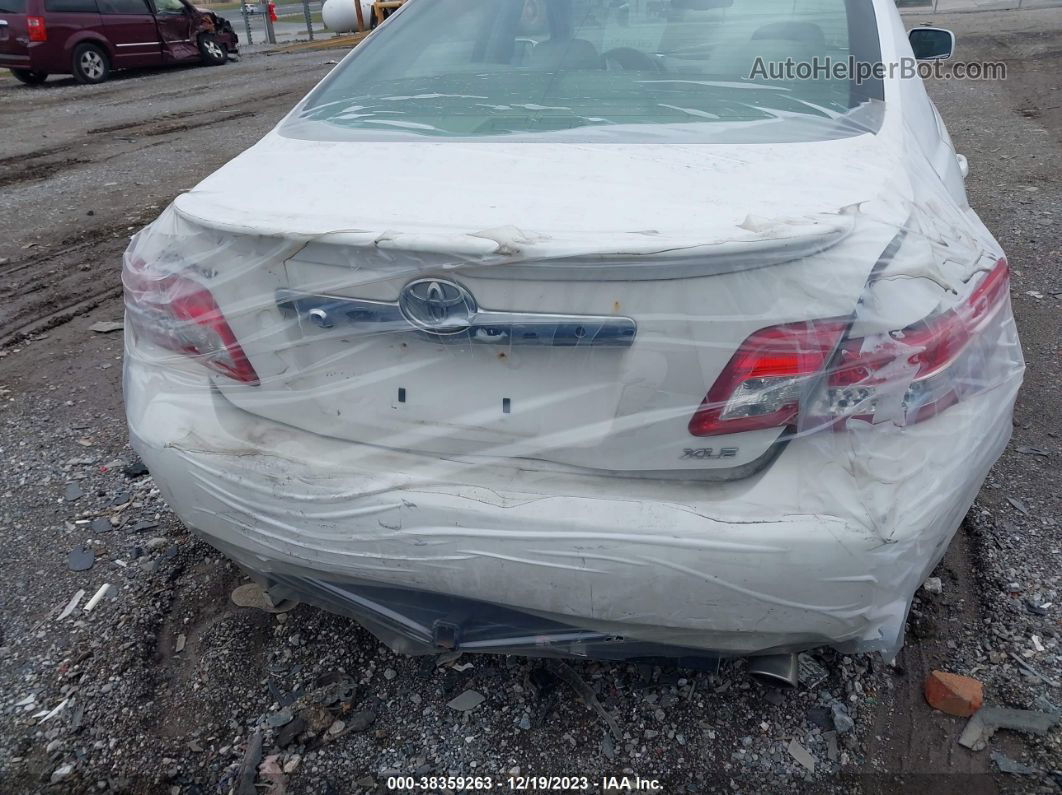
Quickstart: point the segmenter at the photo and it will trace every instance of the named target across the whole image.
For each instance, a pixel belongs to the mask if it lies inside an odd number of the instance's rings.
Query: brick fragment
[[[924,690],[925,697],[930,706],[945,713],[961,717],[970,717],[983,705],[983,685],[977,680],[967,677],[940,671],[932,671],[925,681]]]

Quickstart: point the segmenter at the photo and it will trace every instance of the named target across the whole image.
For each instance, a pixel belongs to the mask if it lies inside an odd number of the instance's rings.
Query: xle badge
[[[680,459],[696,459],[700,460],[709,459],[719,459],[736,457],[739,449],[734,447],[714,448],[709,447],[705,448],[688,448],[684,449]]]

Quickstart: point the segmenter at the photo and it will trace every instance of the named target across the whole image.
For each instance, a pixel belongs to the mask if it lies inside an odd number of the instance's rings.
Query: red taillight
[[[849,321],[832,319],[775,326],[757,331],[745,341],[723,371],[689,423],[690,433],[698,437],[796,425],[802,401],[809,402],[808,427],[843,427],[842,420],[853,417],[872,422],[891,420],[907,424],[923,421],[955,403],[983,382],[983,366],[993,350],[969,352],[971,347],[998,312],[1008,294],[1009,274],[1006,259],[1001,259],[962,304],[899,331],[839,341]],[[808,394],[809,384],[821,381],[813,401]],[[970,358],[962,368],[955,363]]]
[[[29,41],[34,42],[43,42],[47,41],[47,31],[44,18],[37,16],[27,16],[26,21]]]
[[[831,357],[848,322],[843,320],[832,319],[774,326],[759,330],[745,340],[720,375],[689,423],[689,433],[698,436],[717,435],[790,425],[795,420],[806,380],[822,370]]]
[[[824,413],[880,422],[879,413],[893,419],[900,413],[906,425],[925,420],[957,402],[984,379],[983,371],[990,365],[991,349],[980,352],[971,349],[991,322],[999,316],[999,310],[1009,294],[1009,269],[1005,259],[1000,259],[965,301],[951,309],[932,316],[902,330],[870,337],[846,340],[831,366],[826,397],[828,404]],[[889,384],[903,385],[902,403],[885,411],[879,410],[880,394],[889,392]],[[955,365],[964,359],[974,359],[966,369]]]
[[[168,349],[193,357],[212,370],[246,384],[259,385],[258,376],[209,290],[192,280],[178,275],[150,278],[144,272],[144,267],[134,265],[125,271],[126,304],[131,322],[137,333]]]

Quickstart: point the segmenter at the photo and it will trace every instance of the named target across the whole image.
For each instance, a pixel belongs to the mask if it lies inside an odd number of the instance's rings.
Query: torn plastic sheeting
[[[278,129],[178,201],[133,239],[126,257],[126,401],[133,443],[179,517],[261,579],[358,618],[397,648],[649,656],[652,651],[746,654],[830,645],[846,651],[897,651],[912,596],[941,556],[1007,439],[1024,365],[1009,297],[1008,267],[998,244],[967,206],[951,145],[942,137],[921,86],[904,83],[859,106],[795,119],[790,109],[755,126],[705,123],[706,144],[689,143],[690,125],[659,125],[633,143],[634,125],[509,139],[439,141],[408,131],[376,133],[303,104]],[[270,168],[280,155],[301,165],[297,177]],[[412,92],[388,91],[397,114],[423,111],[399,106]]]
[[[412,467],[382,453],[352,461],[344,443],[316,446],[314,437],[279,428],[270,438],[267,456],[223,451],[227,432],[234,440],[254,430],[254,419],[215,400],[226,416],[211,444],[191,443],[178,466],[162,470],[160,482],[194,495],[194,509],[183,517],[253,570],[285,577],[294,570],[344,582],[387,583],[469,596],[489,596],[498,603],[521,607],[541,606],[549,621],[571,620],[585,605],[575,594],[594,592],[595,616],[578,625],[640,638],[639,623],[660,623],[668,628],[648,627],[648,638],[696,646],[698,639],[714,650],[748,651],[749,636],[736,632],[733,638],[712,631],[721,610],[733,621],[745,615],[760,644],[778,640],[769,629],[817,611],[838,644],[843,624],[860,639],[851,648],[892,648],[901,630],[908,602],[900,597],[876,607],[844,597],[844,593],[889,594],[907,580],[913,590],[943,552],[951,527],[964,508],[943,520],[932,534],[912,532],[888,501],[898,493],[882,486],[880,514],[863,519],[888,537],[885,543],[869,531],[854,534],[838,521],[822,541],[824,550],[845,549],[845,559],[873,565],[872,569],[839,568],[837,560],[815,566],[816,553],[792,554],[794,540],[814,537],[825,516],[777,518],[773,544],[751,545],[746,533],[768,529],[749,524],[771,494],[788,493],[795,508],[801,496],[768,475],[740,500],[741,484],[724,487],[732,515],[707,521],[684,505],[665,515],[639,501],[673,499],[682,489],[675,484],[629,481],[619,505],[595,498],[600,480],[585,483],[584,504],[545,496],[571,478],[542,475],[538,494],[509,494],[502,490],[511,476],[496,467],[481,465],[475,472],[497,476],[479,491],[447,487],[467,464],[442,462],[420,483],[386,473]],[[771,558],[818,573],[821,604],[780,599]],[[902,500],[916,500],[924,488],[924,471],[943,471],[949,460],[907,461],[898,437],[895,462],[904,464]],[[667,611],[633,616],[629,606],[640,603],[631,589],[644,582],[668,582]],[[801,471],[834,472],[837,484],[823,483],[832,494],[847,494],[846,475],[815,456],[817,446],[803,445],[804,459],[793,462]],[[626,543],[607,509],[629,518],[653,516],[666,537],[649,532]],[[708,597],[719,609],[684,630],[668,625],[694,622],[689,604]],[[692,535],[696,527],[724,528],[743,542],[728,545]],[[734,571],[762,571],[763,584],[750,588],[733,582]],[[505,522],[493,530],[459,529],[477,520]],[[565,594],[565,604],[542,605],[543,593]],[[588,533],[569,526],[574,522],[601,528]],[[423,516],[435,517],[435,526],[417,528]],[[191,493],[183,479],[190,473],[197,484]],[[672,544],[674,557],[660,556]],[[805,646],[824,641],[809,636]],[[346,609],[359,616],[356,602]],[[959,504],[971,494],[955,494]],[[247,484],[257,486],[243,497]]]
[[[395,269],[394,255],[379,253],[380,263],[361,268],[357,263],[332,262],[328,264],[304,261],[301,254],[254,237],[245,243],[235,242],[220,246],[216,244],[217,233],[197,232],[198,226],[191,227],[175,218],[176,229],[187,229],[190,236],[184,239],[180,256],[196,258],[201,263],[192,269],[207,272],[216,267],[230,267],[233,256],[287,256],[284,262],[261,272],[260,290],[271,282],[279,289],[283,285],[294,287],[303,293],[318,293],[332,295],[357,289],[367,298],[382,299],[381,285],[396,278],[407,279],[439,263],[432,258],[421,264],[415,256],[401,257]],[[623,361],[616,357],[595,356],[590,362],[591,370],[597,370],[597,377],[581,388],[570,380],[563,370],[545,370],[546,374],[559,377],[553,395],[547,397],[547,403],[556,403],[566,383],[572,396],[585,395],[581,404],[568,403],[569,420],[548,434],[542,433],[543,421],[551,421],[540,412],[535,415],[519,414],[526,417],[527,430],[519,430],[526,440],[531,433],[530,442],[521,446],[534,448],[537,439],[543,444],[552,444],[555,438],[566,435],[571,443],[579,445],[578,435],[589,435],[591,442],[613,425],[621,433],[624,425],[641,423],[647,426],[652,418],[674,423],[688,418],[688,404],[704,387],[700,382],[692,388],[688,396],[678,401],[665,401],[655,409],[647,407],[631,419],[595,413],[593,406],[601,400],[614,402],[619,399],[622,413],[628,415],[643,402],[639,396],[646,389],[633,383],[620,395],[608,373]],[[262,338],[263,358],[256,368],[259,376],[275,382],[283,372],[299,372],[303,388],[297,391],[287,390],[283,400],[300,403],[306,393],[305,387],[316,381],[318,372],[337,356],[345,356],[342,350],[347,329],[343,325],[331,333],[313,329],[310,317],[299,317],[297,325],[306,333],[321,337],[321,345],[312,353],[302,340],[292,339],[287,322],[275,323],[260,313],[253,329],[235,328],[238,335],[255,334]],[[726,353],[710,341],[714,335],[743,336],[753,330],[759,322],[755,317],[734,316],[733,298],[745,292],[741,283],[757,277],[734,274],[731,288],[719,283],[713,290],[713,301],[724,314],[717,319],[698,315],[709,311],[710,307],[692,305],[672,323],[673,329],[664,332],[669,339],[685,333],[684,329],[692,322],[697,323],[704,341],[690,346],[696,355],[698,346],[702,355],[722,358]],[[806,296],[816,312],[827,316],[840,313],[855,300],[865,276],[845,264],[852,254],[835,248],[822,254],[831,264],[836,263],[839,280],[843,269],[853,270],[842,292]],[[615,286],[614,300],[605,300],[593,283],[574,287],[558,309],[563,312],[565,302],[574,321],[584,315],[590,294],[598,304],[597,314],[602,317],[614,314],[626,304],[628,294],[635,298],[644,291],[634,282]],[[771,291],[776,296],[765,305],[763,291],[749,292],[746,311],[761,315],[771,310],[774,304],[792,302],[792,287],[806,295],[805,284],[813,280],[814,266],[805,260],[785,266],[792,272],[787,280]],[[229,300],[235,310],[227,321],[234,326],[241,322],[241,315],[249,314],[262,299],[253,295],[240,296],[247,286],[242,280],[226,280],[216,288],[230,293]],[[495,279],[482,279],[475,292],[483,304],[492,308],[512,301],[506,295],[510,288]],[[659,345],[647,344],[639,347],[641,353],[630,359],[630,368],[649,374],[647,357],[660,357],[654,350]],[[873,247],[887,235],[872,229],[851,242],[861,247]],[[158,239],[165,251],[154,253],[151,245],[146,246],[145,256],[166,261],[178,252],[163,238]],[[392,444],[415,446],[417,439],[407,439],[392,425],[379,430],[387,432]],[[407,367],[422,369],[436,368],[441,363],[436,359],[420,357],[419,361],[411,359]],[[274,395],[259,392],[244,397],[262,404],[275,404]],[[545,359],[551,354],[545,351],[521,354],[520,358]],[[326,412],[319,417],[321,432],[334,425]],[[466,265],[467,279],[479,279],[479,272]],[[644,327],[643,338],[660,333],[651,327]],[[300,414],[312,419],[316,413],[312,405]],[[408,429],[415,435],[427,433],[427,427]],[[571,462],[584,465],[590,462],[573,457]],[[458,366],[474,369],[482,365],[471,363]],[[528,451],[512,450],[514,455],[528,455]],[[584,410],[572,413],[573,405],[581,405]],[[236,308],[245,304],[249,313],[242,313]],[[666,352],[668,360],[674,357],[675,350]],[[733,332],[718,326],[737,326]],[[371,334],[376,329],[371,326],[362,330]],[[518,416],[510,418],[510,424],[518,423]],[[460,375],[455,371],[450,377],[461,380]],[[480,424],[470,415],[470,425]],[[313,362],[304,360],[307,353],[312,356]],[[264,350],[273,350],[272,359]],[[338,288],[344,283],[355,287]],[[277,375],[270,377],[269,368]],[[548,404],[542,408],[551,411]]]
[[[830,466],[836,461],[854,460],[865,466],[886,461],[903,462],[902,474],[890,473],[884,477],[870,470],[864,473],[865,483],[882,483],[885,488],[880,489],[880,497],[873,500],[881,505],[867,516],[857,502],[852,513],[861,517],[858,521],[872,527],[880,538],[893,540],[896,526],[902,519],[897,514],[896,491],[887,485],[900,482],[915,485],[921,490],[920,473],[933,467],[924,460],[911,458],[907,435],[903,427],[890,424],[879,426],[867,423],[865,431],[858,431],[857,426],[850,426],[847,434],[820,438],[814,445],[829,448],[840,442],[845,442],[845,448],[831,461],[812,467],[808,471],[823,472],[822,466]],[[211,531],[213,523],[223,520],[240,533],[251,535],[271,523],[269,513],[258,500],[269,494],[302,507],[297,515],[277,524],[278,538],[298,539],[302,535],[301,545],[306,550],[305,561],[310,566],[335,568],[335,562],[351,556],[351,549],[313,546],[321,541],[306,534],[305,521],[309,518],[305,509],[311,497],[302,489],[291,492],[284,490],[277,491],[277,484],[291,477],[290,472],[279,471],[262,479],[265,495],[259,494],[255,501],[232,504],[232,499],[212,517],[204,516],[206,501],[199,501],[198,516],[185,517],[191,525]],[[855,648],[893,647],[896,642],[906,609],[905,600],[890,600],[887,607],[873,611],[863,611],[860,621],[877,612],[876,621],[885,621],[880,625],[870,621],[868,626],[879,626],[883,629],[866,631],[855,644]],[[249,427],[247,435],[232,452],[241,458],[263,456],[285,458],[289,462],[310,460],[314,456],[320,457],[323,448],[313,452],[308,449],[293,456],[281,441],[284,435],[279,428],[265,436]],[[489,454],[497,459],[518,459],[521,452],[527,457],[521,466],[529,468],[547,466],[545,462],[536,463],[534,454],[554,447],[566,438],[571,441],[573,434],[561,431],[528,439],[498,442],[488,447]],[[414,462],[415,481],[442,484],[477,478],[469,468],[469,461],[441,459],[426,466],[422,461]],[[511,565],[556,568],[555,561],[544,561],[523,553],[499,555],[480,548],[465,549],[451,559],[449,566],[463,572],[458,563],[474,563],[481,568],[487,559],[503,560]],[[368,576],[378,578],[386,571],[408,579],[409,572],[402,560],[416,560],[410,556],[403,556],[391,551],[361,554],[379,561],[372,566],[362,565],[353,573],[349,570],[340,573],[343,578]],[[192,395],[202,390],[202,378],[197,371],[182,384],[180,374],[186,370],[186,365],[170,366],[178,363],[167,362],[164,355],[161,363],[156,359],[151,365],[167,367],[170,381],[175,377],[177,382],[161,393],[167,402],[179,404],[190,400]],[[366,509],[342,509],[330,512],[322,519],[330,523],[371,521],[373,516],[383,511],[398,510],[406,504],[416,505],[420,499],[416,493],[405,492],[406,496],[402,502],[394,501],[390,507],[372,506]],[[648,423],[653,416],[659,417],[688,419],[689,409],[678,408],[651,411],[644,409],[610,421],[598,423],[606,431],[609,427],[636,430],[640,424]],[[185,440],[175,437],[168,445],[173,449],[209,455],[224,451],[225,445],[219,443],[225,435],[211,433],[199,436],[199,441]],[[920,543],[911,548],[896,548],[897,554],[917,554],[916,560],[922,568],[930,567],[943,551],[947,536],[934,536],[926,537],[924,546]],[[638,555],[619,557],[614,554],[603,556],[613,563],[620,562],[625,566],[653,566],[661,571],[668,570],[688,576],[694,575],[692,568]],[[248,565],[267,572],[274,568],[274,560],[291,554],[291,547],[267,546]],[[747,515],[756,515],[756,508],[739,501],[728,504],[724,499],[726,521],[748,523]],[[388,478],[382,483],[359,486],[357,478],[347,481],[347,493],[351,499],[359,493],[359,489],[367,489],[369,494],[395,488],[401,479]],[[213,490],[216,497],[228,471],[240,471],[226,466],[213,472],[209,466],[198,479],[201,485]],[[342,482],[346,469],[340,462],[362,454],[359,450],[354,450],[337,444],[336,467],[329,479]],[[767,590],[761,591],[730,589],[749,602],[771,604],[777,601]],[[506,587],[506,592],[491,593],[492,598],[517,603],[534,604],[534,597],[515,593],[513,589]],[[445,587],[452,592],[460,589],[422,572],[416,583],[426,588]],[[571,489],[570,485],[543,484],[543,492],[524,499],[541,501],[553,489],[562,492]],[[262,401],[282,408],[291,398],[291,394],[279,393],[274,395],[266,394]],[[735,641],[729,637],[704,633],[703,638],[710,638],[714,650],[722,649]],[[671,630],[663,637],[695,645],[695,641],[685,638],[694,630],[678,631]],[[591,616],[591,623],[614,633],[622,628],[609,620]],[[905,380],[890,388],[894,401],[902,393],[910,379],[910,368],[904,368]],[[838,495],[847,493],[849,487],[827,490],[833,504],[823,508],[828,511],[836,511]],[[604,570],[584,564],[580,566],[571,566],[571,570],[582,575],[604,574]],[[416,440],[415,434],[404,439],[401,432],[390,436],[392,443],[398,441],[401,446],[412,446]],[[241,473],[234,490],[257,482],[257,476]],[[962,501],[947,519],[947,526],[956,525],[964,509]],[[888,448],[881,443],[890,436],[895,439],[896,455],[883,455]],[[381,527],[399,529],[402,525],[394,519],[376,519]],[[839,616],[842,610],[851,611],[852,607],[834,603],[825,610]],[[771,634],[760,632],[761,642],[777,647]],[[924,573],[917,568],[905,578],[919,582]],[[835,631],[831,637],[835,643],[847,643],[844,634]],[[197,469],[197,459],[190,455],[185,458],[185,464],[191,469]],[[851,582],[863,578],[875,579],[875,574],[848,575]],[[328,502],[344,499],[343,494],[329,494],[322,497]],[[631,602],[631,594],[627,593],[614,601],[620,605]],[[347,533],[346,544],[357,544],[359,536]],[[647,500],[661,498],[658,491],[655,496],[651,489],[642,496]],[[570,615],[547,612],[552,618],[573,619]],[[810,602],[801,602],[796,605],[802,611],[809,611]],[[866,456],[852,455],[865,443]],[[658,622],[663,617],[646,612],[644,616]],[[299,479],[303,485],[318,481],[313,477]],[[584,627],[587,623],[585,616],[574,616]],[[804,645],[816,643],[816,639],[808,638],[803,641]],[[693,509],[696,515],[705,515],[704,509]],[[200,413],[196,409],[189,416],[194,420]],[[563,537],[562,533],[552,530],[556,539]],[[621,627],[630,632],[631,626],[628,622]],[[321,391],[317,397],[326,397],[329,392]],[[537,539],[544,542],[548,537],[540,534]],[[438,435],[447,438],[444,427]],[[745,651],[743,646],[736,644],[736,650]],[[579,553],[573,551],[572,558],[580,558]],[[380,469],[385,472],[390,468],[385,464]],[[792,507],[798,511],[803,507],[798,504]],[[977,480],[973,480],[972,490],[976,489]],[[145,356],[145,363],[150,362],[151,356]],[[824,633],[818,640],[824,640],[828,633]],[[246,546],[247,540],[240,540],[240,544]],[[499,539],[504,533],[499,526]],[[990,456],[992,448],[988,448],[985,452]],[[946,468],[949,460],[940,463]],[[225,385],[226,392],[231,389],[231,385]],[[860,445],[852,445],[858,440],[862,440]],[[674,622],[673,615],[665,619]],[[912,501],[920,498],[911,494]],[[1009,406],[1005,398],[1002,406]],[[434,564],[424,571],[432,571]],[[838,577],[843,581],[846,577],[842,574]],[[426,563],[422,554],[420,563]],[[865,502],[868,495],[859,499]],[[186,390],[189,395],[181,397]],[[574,436],[580,432],[576,427]],[[652,633],[658,638],[661,633]],[[413,371],[406,371],[408,377]]]
[[[193,474],[197,496],[192,499],[179,474],[154,461],[156,450],[138,446],[150,467],[163,473],[164,490],[180,487],[185,496],[172,498],[175,505],[195,505],[182,518],[228,548],[245,565],[268,576],[328,572],[340,581],[366,584],[396,582],[417,589],[518,608],[537,618],[649,641],[738,653],[830,643],[851,649],[896,648],[908,602],[890,596],[900,574],[912,591],[945,548],[949,529],[957,525],[990,460],[969,472],[969,486],[953,492],[960,500],[939,519],[939,506],[927,506],[925,525],[941,529],[897,544],[896,534],[912,516],[899,514],[897,485],[910,485],[912,503],[923,498],[922,472],[935,469],[927,458],[911,457],[910,432],[894,413],[883,426],[860,421],[841,434],[797,430],[784,453],[790,456],[797,445],[832,454],[815,464],[785,471],[827,473],[842,461],[864,469],[858,480],[826,490],[821,505],[810,505],[802,476],[783,488],[794,495],[790,504],[779,503],[776,481],[761,503],[738,496],[752,485],[740,480],[717,494],[718,507],[682,506],[691,534],[678,548],[712,550],[714,558],[727,549],[740,560],[754,551],[793,561],[789,547],[774,535],[774,543],[698,540],[699,528],[711,526],[758,531],[756,523],[785,517],[790,535],[808,537],[845,503],[840,496],[853,493],[850,515],[864,535],[839,528],[828,537],[849,555],[884,550],[885,558],[871,569],[835,569],[818,577],[832,592],[827,600],[774,596],[774,582],[751,587],[712,572],[707,558],[671,560],[635,547],[623,548],[623,534],[605,527],[590,535],[567,532],[547,523],[530,535],[520,535],[511,515],[513,507],[534,505],[571,491],[570,481],[586,477],[581,471],[548,476],[547,453],[583,438],[585,455],[596,455],[594,442],[614,433],[620,436],[660,422],[688,421],[697,392],[674,404],[652,408],[644,403],[621,416],[585,421],[579,426],[479,444],[479,451],[458,444],[448,456],[372,467],[384,475],[373,479],[361,473],[360,458],[371,459],[369,449],[260,425],[249,413],[226,419],[219,432],[199,426],[204,413],[201,401],[224,404],[229,399],[207,389],[197,364],[139,345],[133,328],[130,352],[141,374],[158,388],[158,418],[140,414],[133,427],[169,430],[164,447],[180,454],[181,467]],[[471,495],[486,466],[477,458],[486,455],[493,461],[523,461],[484,494],[504,494],[504,487],[523,477],[544,479],[522,495],[486,501],[509,506],[479,538],[453,528],[471,525],[487,503],[472,498],[462,514],[430,503],[453,483],[470,483],[461,493]],[[272,383],[290,385],[302,368],[308,376],[343,363],[350,333],[343,330],[328,342],[332,349],[303,368],[289,366],[263,378],[256,392],[236,400],[253,413],[284,411],[299,391],[270,389]],[[609,590],[595,585],[593,601],[583,601],[576,594],[591,592],[572,583],[588,577],[614,583],[642,583],[640,572],[652,572],[648,582],[683,582],[692,601],[657,592],[670,606],[664,614],[644,605],[644,585]],[[293,344],[269,346],[278,356],[307,346],[313,334],[302,318],[278,321],[252,294],[241,301],[258,314],[261,341],[290,328],[297,336]],[[452,427],[385,429],[384,439],[406,450],[420,445],[427,431],[438,444],[454,443]],[[968,455],[939,455],[939,471],[955,470],[955,463],[992,457],[995,445],[979,451],[975,444]],[[317,406],[346,391],[343,381],[328,380],[306,396]],[[646,525],[653,532],[681,532],[682,523],[672,509]],[[903,367],[902,378],[880,392],[898,405],[910,382],[913,368]],[[817,612],[822,622],[795,641],[783,630]],[[951,407],[954,430],[939,433],[943,439],[961,437],[964,415],[976,414],[972,407]],[[731,617],[726,621],[698,616],[693,604],[705,600]],[[658,506],[664,493],[658,480],[634,493]],[[433,529],[408,526],[429,504],[436,515]],[[327,473],[295,475],[311,462],[333,460]],[[561,516],[599,515],[598,507],[573,506],[559,511]],[[422,365],[399,368],[394,375],[411,385]],[[253,325],[240,333],[241,345],[258,345]],[[401,493],[401,497],[373,505],[372,494]],[[560,602],[541,601],[543,588],[564,595]],[[854,599],[837,598],[844,588],[864,591]],[[214,381],[227,397],[239,386]],[[809,525],[793,520],[801,512],[816,517]],[[217,456],[234,455],[235,462],[212,464]],[[621,517],[635,506],[624,496]],[[559,396],[566,398],[578,394],[573,384]],[[883,463],[903,464],[886,475]],[[659,348],[671,343],[658,337],[650,343]],[[488,585],[487,569],[494,569],[495,585]],[[233,434],[234,446],[227,448],[225,430]],[[473,423],[468,429],[473,436],[484,431]],[[481,572],[469,581],[469,565]],[[607,547],[591,554],[587,544]],[[735,571],[747,571],[748,566],[737,562]],[[262,457],[277,465],[262,468]],[[762,505],[777,505],[765,516]],[[348,611],[366,617],[354,604]],[[387,375],[382,369],[369,382]]]

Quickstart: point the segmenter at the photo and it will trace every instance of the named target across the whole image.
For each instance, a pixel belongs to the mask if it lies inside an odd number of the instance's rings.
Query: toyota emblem
[[[411,282],[402,289],[398,302],[401,313],[410,324],[422,330],[435,334],[456,334],[468,331],[477,312],[477,305],[471,294],[462,286],[452,281],[428,278]]]

